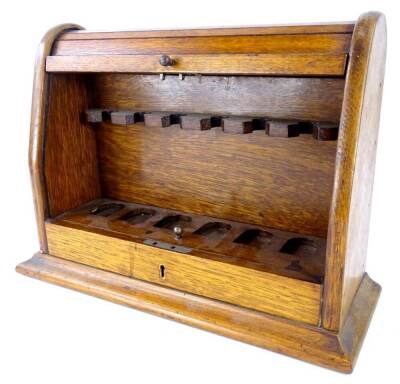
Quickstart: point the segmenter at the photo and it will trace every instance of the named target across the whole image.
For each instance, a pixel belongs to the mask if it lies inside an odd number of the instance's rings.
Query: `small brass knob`
[[[174,61],[170,56],[166,55],[161,55],[159,61],[160,65],[165,66],[172,66],[174,63]]]
[[[180,240],[182,238],[183,234],[183,228],[179,226],[175,226],[173,229],[174,235],[175,233],[175,238],[176,240]]]

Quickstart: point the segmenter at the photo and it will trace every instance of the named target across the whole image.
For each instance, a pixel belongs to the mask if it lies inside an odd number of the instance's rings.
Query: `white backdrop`
[[[176,1],[64,1],[2,2],[1,19],[1,75],[0,89],[2,126],[0,140],[0,245],[0,383],[154,383],[194,383],[217,382],[242,383],[288,382],[293,379],[296,383],[379,382],[385,375],[389,383],[399,382],[398,358],[399,332],[398,322],[400,255],[399,192],[399,109],[399,60],[400,16],[394,0],[358,1],[248,1],[243,2],[223,1],[182,2]],[[24,277],[13,272],[15,265],[31,256],[38,248],[27,161],[28,140],[33,67],[36,48],[45,31],[58,23],[75,22],[90,30],[118,30],[185,27],[222,26],[353,20],[367,10],[380,10],[388,16],[388,54],[377,162],[367,269],[371,276],[383,286],[383,292],[354,372],[351,376],[342,375],[264,350],[58,287]]]

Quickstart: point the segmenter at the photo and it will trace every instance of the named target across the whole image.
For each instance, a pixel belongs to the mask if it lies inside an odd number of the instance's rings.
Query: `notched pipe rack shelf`
[[[86,122],[93,123],[109,122],[118,125],[131,125],[137,123],[144,122],[144,127],[169,127],[176,124],[183,130],[196,130],[205,131],[214,128],[220,128],[224,133],[243,134],[247,134],[256,131],[264,131],[266,135],[273,137],[296,137],[302,134],[312,134],[315,139],[320,141],[337,140],[338,135],[339,125],[331,123],[312,122],[284,121],[274,120],[270,121],[265,118],[255,117],[229,116],[225,117],[202,114],[185,114],[161,112],[114,111],[99,109],[87,109],[85,113]]]
[[[198,249],[206,252],[201,257],[218,258],[225,262],[296,278],[302,280],[320,284],[323,280],[326,245],[325,239],[246,224],[169,210],[156,207],[105,199],[93,201],[59,216],[52,220],[52,223],[69,223],[85,228],[95,228],[134,238],[138,241],[142,242],[150,238],[155,240],[191,248],[194,255]],[[174,231],[177,227],[182,229],[181,236],[177,238]],[[295,273],[291,273],[293,263],[299,265]],[[236,255],[229,258],[227,254]],[[212,257],[206,254],[213,253]]]

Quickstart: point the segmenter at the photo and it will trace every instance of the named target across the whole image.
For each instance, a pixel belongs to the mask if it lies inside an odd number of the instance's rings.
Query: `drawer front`
[[[204,296],[294,320],[317,325],[319,320],[321,289],[320,285],[297,280],[268,273],[185,254],[178,253],[141,244],[133,244],[132,273],[133,277],[199,295]]]
[[[191,255],[178,253],[97,233],[90,232],[57,224],[46,223],[46,230],[50,255],[62,258],[120,274],[159,284],[183,291],[207,297],[286,318],[311,324],[317,325],[319,321],[321,290],[320,285],[251,269]]]
[[[132,242],[108,236],[51,223],[46,223],[46,232],[49,251],[50,255],[77,262],[97,268],[102,269],[130,277],[131,271],[131,252]]]

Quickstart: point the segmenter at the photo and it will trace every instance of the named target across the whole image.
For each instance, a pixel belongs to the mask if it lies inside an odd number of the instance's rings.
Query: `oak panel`
[[[246,135],[233,135],[224,133],[218,128],[205,131],[189,131],[180,129],[177,125],[166,128],[146,128],[141,123],[124,127],[103,123],[97,129],[99,168],[104,197],[167,208],[198,214],[322,237],[326,237],[336,152],[336,142],[317,142],[309,134],[289,139],[270,137],[262,131]]]
[[[37,225],[40,247],[41,252],[47,252],[47,244],[44,221],[49,214],[49,210],[47,198],[47,194],[44,176],[45,133],[48,95],[49,75],[45,72],[46,58],[50,53],[55,39],[61,34],[66,31],[74,29],[80,29],[80,26],[73,24],[62,24],[49,30],[42,39],[38,48],[36,55],[32,98],[31,117],[29,144],[29,165]]]
[[[121,39],[144,38],[153,38],[166,37],[164,38],[179,37],[212,36],[225,36],[270,35],[317,34],[352,34],[354,27],[354,22],[344,22],[342,23],[319,23],[291,25],[270,25],[254,27],[213,27],[205,29],[181,29],[177,30],[171,29],[152,30],[114,31],[95,32],[89,31],[74,31],[63,33],[57,40],[90,40]]]
[[[135,308],[163,317],[174,320],[235,339],[314,363],[332,369],[348,373],[352,371],[380,293],[380,287],[365,274],[350,310],[348,318],[340,333],[327,331],[320,327],[311,326],[305,323],[296,322],[204,297],[183,292],[163,286],[115,274],[43,254],[36,254],[33,258],[17,266],[17,271],[28,276],[73,289],[110,301]]]
[[[319,316],[321,285],[306,282],[219,262],[159,249],[137,243],[133,249],[133,265],[132,276],[144,280],[178,289],[184,291],[212,298],[295,320],[315,325],[319,322]],[[160,267],[164,267],[164,278],[160,277]]]
[[[275,34],[277,35],[239,36],[213,36],[191,37],[148,38],[128,39],[79,40],[57,40],[52,51],[53,56],[100,55],[132,55],[155,54],[221,54],[225,53],[278,54],[294,53],[299,54],[311,53],[316,54],[340,54],[348,52],[352,34],[299,34],[295,35]]]
[[[260,54],[256,55],[234,54],[205,54],[199,55],[179,54],[179,56],[171,56],[175,63],[171,66],[163,66],[159,64],[160,55],[111,55],[107,54],[99,56],[90,55],[80,56],[48,56],[46,62],[46,71],[51,72],[102,72],[125,73],[191,73],[214,74],[257,75],[285,75],[292,76],[296,75],[309,76],[344,76],[346,60],[346,54]]]
[[[97,199],[56,217],[52,222],[82,230],[91,231],[102,234],[142,243],[146,240],[168,243],[172,246],[183,246],[191,249],[192,255],[278,275],[315,283],[322,283],[325,263],[326,240],[319,238],[288,232],[209,217],[202,215],[195,215],[174,210],[107,199]],[[178,215],[185,217],[185,222],[179,221],[174,224],[183,227],[183,235],[181,239],[176,238],[171,227],[160,227],[158,223],[168,217],[174,217]],[[216,222],[225,225],[226,231],[204,232],[198,232],[203,228]],[[114,210],[105,211],[105,215],[93,213],[107,207],[114,206]],[[134,216],[133,213],[148,212],[151,216]],[[306,241],[298,243],[292,240],[300,239]],[[242,241],[236,241],[241,236]],[[261,236],[256,235],[258,230]]]
[[[131,274],[131,243],[128,241],[87,231],[83,231],[52,223],[46,222],[46,229],[49,251],[51,255],[109,271],[128,276]]]
[[[342,154],[337,161],[328,240],[326,274],[327,283],[324,293],[324,325],[327,329],[338,330],[345,320],[353,299],[364,275],[367,250],[372,192],[373,186],[376,151],[386,55],[386,23],[384,15],[376,12],[370,12],[360,17],[354,32],[346,84],[338,143],[338,153]]]
[[[183,81],[176,76],[166,76],[164,82],[154,75],[109,74],[92,74],[93,93],[95,96],[94,105],[101,108],[114,108],[122,110],[155,111],[173,111],[187,113],[200,113],[220,115],[264,116],[279,119],[297,119],[302,120],[339,122],[343,95],[344,79],[320,78],[243,77],[201,76],[186,76]]]
[[[181,290],[251,308],[292,319],[316,325],[319,319],[319,310],[321,290],[321,285],[294,279],[252,269],[194,256],[187,254],[181,254],[118,238],[56,224],[46,223],[46,228],[50,254],[65,259],[128,276],[169,286]],[[165,279],[160,277],[160,265],[165,265]]]
[[[85,202],[100,196],[95,133],[90,127],[82,122],[81,113],[88,107],[90,98],[83,77],[70,75],[59,75],[51,77],[50,81],[46,131],[44,166],[44,171],[48,197],[50,216],[55,216],[65,211],[78,206]]]

